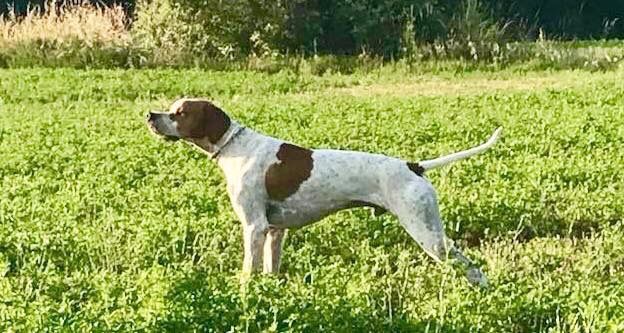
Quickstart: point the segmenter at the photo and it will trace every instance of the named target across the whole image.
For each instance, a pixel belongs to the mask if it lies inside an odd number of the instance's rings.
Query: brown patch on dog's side
[[[420,164],[416,163],[407,162],[407,165],[410,170],[419,176],[421,176],[422,177],[425,171],[425,170]]]
[[[219,108],[210,102],[203,100],[189,100],[183,102],[173,116],[178,124],[178,130],[182,137],[195,139],[206,138],[213,144],[217,143],[229,128],[231,123],[230,118]]]
[[[297,191],[302,183],[309,178],[313,167],[312,151],[308,149],[303,148],[287,143],[283,143],[280,147],[276,155],[279,161],[269,167],[265,175],[265,186],[270,199],[282,201]]]

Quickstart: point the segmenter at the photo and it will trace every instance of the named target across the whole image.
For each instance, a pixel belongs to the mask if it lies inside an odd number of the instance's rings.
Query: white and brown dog
[[[480,146],[436,159],[413,163],[382,155],[359,152],[321,149],[311,150],[261,134],[240,125],[219,108],[207,100],[195,99],[179,99],[172,104],[169,112],[149,112],[147,122],[154,132],[168,139],[184,139],[210,155],[224,172],[229,196],[235,212],[243,224],[244,252],[243,273],[248,274],[263,265],[264,272],[278,272],[282,242],[287,228],[300,227],[313,223],[339,210],[361,206],[369,206],[393,213],[411,237],[435,260],[442,261],[449,256],[465,264],[467,278],[472,284],[487,286],[487,279],[478,267],[461,253],[446,237],[441,223],[435,190],[423,175],[425,171],[483,152],[494,144],[500,133],[500,128],[496,130],[489,140]]]

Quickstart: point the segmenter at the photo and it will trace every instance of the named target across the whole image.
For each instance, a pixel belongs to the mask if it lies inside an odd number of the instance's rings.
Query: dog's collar
[[[212,159],[216,160],[219,156],[223,149],[227,147],[233,140],[245,130],[245,126],[239,126],[221,146],[216,149],[216,150],[211,156]]]

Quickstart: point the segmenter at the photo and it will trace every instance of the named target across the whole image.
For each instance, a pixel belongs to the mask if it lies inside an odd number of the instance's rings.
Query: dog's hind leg
[[[477,265],[471,260],[464,255],[454,244],[452,240],[448,239],[447,238],[446,242],[448,249],[449,257],[455,259],[461,263],[466,271],[466,276],[469,282],[475,285],[482,287],[488,287],[488,281],[485,275]]]
[[[437,262],[441,262],[445,260],[447,256],[447,252],[445,242],[445,234],[439,218],[438,207],[434,189],[423,191],[422,188],[416,191],[406,191],[405,195],[401,195],[401,200],[390,209],[397,216],[400,223],[408,233],[420,246],[423,250]]]
[[[419,186],[415,191],[408,186],[409,194],[405,193],[401,197],[401,202],[391,209],[398,217],[401,224],[412,238],[421,246],[425,252],[438,262],[444,261],[449,257],[458,261],[464,265],[466,269],[466,277],[471,284],[477,285],[483,287],[487,287],[487,279],[480,269],[457,248],[450,239],[446,237],[439,216],[439,210],[435,193],[432,187],[427,185],[423,186]]]

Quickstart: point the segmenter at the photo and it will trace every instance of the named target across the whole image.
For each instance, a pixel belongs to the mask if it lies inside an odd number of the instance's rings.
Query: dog
[[[229,197],[233,208],[242,223],[244,244],[243,274],[248,275],[262,267],[265,274],[279,271],[282,243],[287,229],[306,226],[342,209],[365,206],[373,207],[379,212],[387,211],[397,216],[400,224],[428,255],[439,263],[451,257],[463,264],[468,281],[476,286],[487,287],[487,278],[478,266],[469,259],[446,237],[440,219],[436,193],[432,185],[423,175],[427,171],[481,153],[494,145],[503,129],[498,127],[486,143],[470,149],[434,159],[414,163],[383,155],[362,152],[324,149],[307,149],[285,141],[261,134],[243,126],[232,119],[221,109],[208,100],[185,98],[174,101],[168,112],[150,111],[147,116],[147,124],[153,132],[168,140],[184,140],[210,155],[224,172]]]

